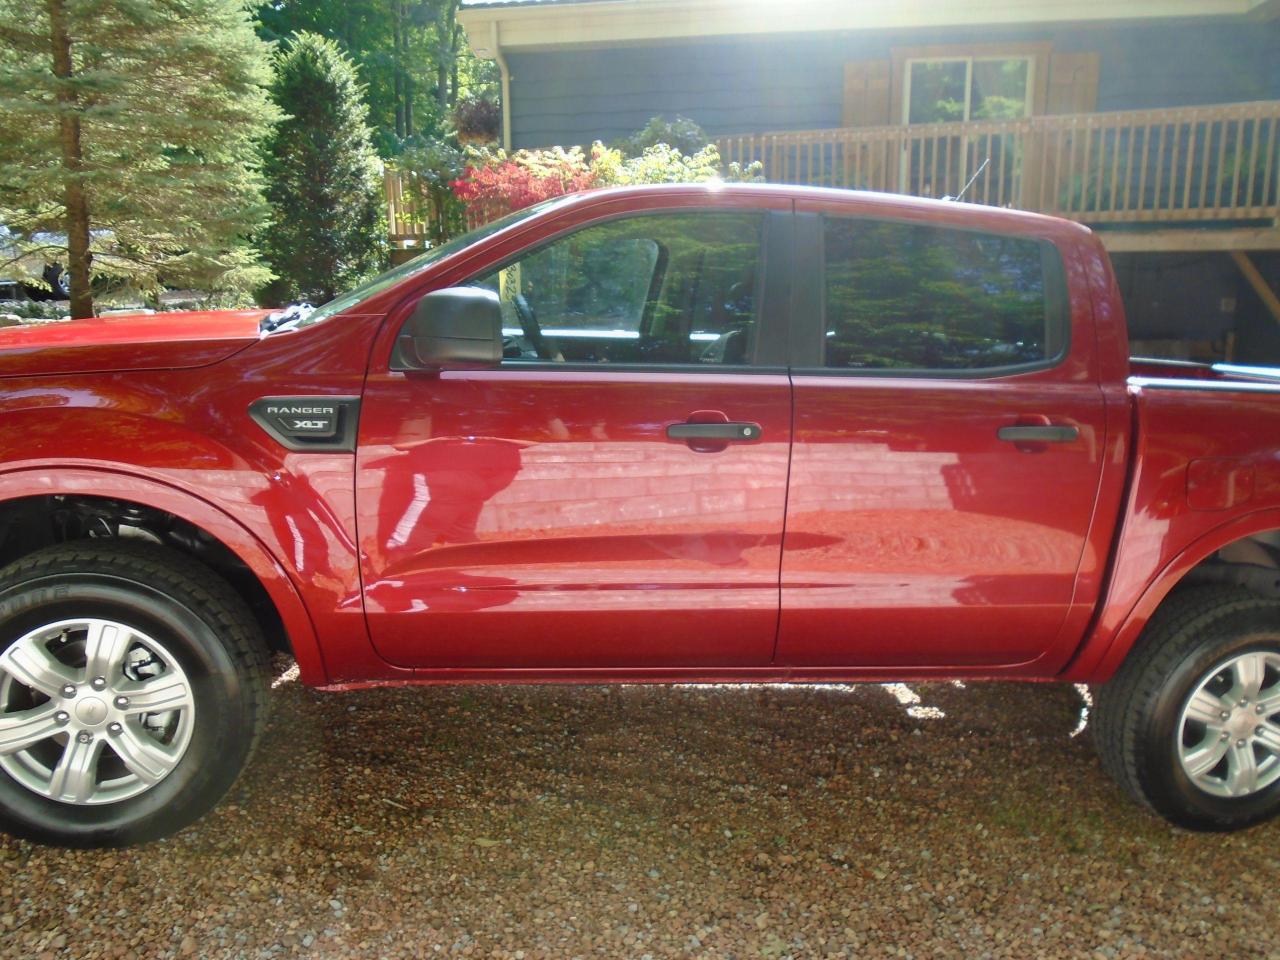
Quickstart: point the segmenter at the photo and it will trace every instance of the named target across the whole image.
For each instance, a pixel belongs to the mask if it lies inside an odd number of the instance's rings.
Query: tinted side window
[[[1051,244],[1039,240],[896,222],[832,218],[825,220],[825,367],[853,369],[975,370],[1040,363],[1058,357],[1064,346],[1067,314],[1060,256]]]
[[[763,213],[695,212],[631,217],[588,227],[555,241],[470,282],[496,291],[502,301],[506,359],[608,363],[743,364],[750,362],[756,327]]]

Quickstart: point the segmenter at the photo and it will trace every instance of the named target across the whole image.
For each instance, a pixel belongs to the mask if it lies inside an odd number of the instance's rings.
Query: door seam
[[[786,480],[784,491],[784,507],[779,545],[777,592],[778,601],[773,648],[769,662],[771,666],[776,666],[780,637],[783,608],[782,607],[783,571],[792,467],[795,439],[795,387],[789,368],[787,378],[789,405],[788,455],[787,459]]]

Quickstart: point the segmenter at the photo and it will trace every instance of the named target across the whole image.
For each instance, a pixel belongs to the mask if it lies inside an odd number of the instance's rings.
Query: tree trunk
[[[403,69],[401,59],[402,3],[396,2],[393,6],[392,22],[393,32],[393,91],[396,136],[401,139],[405,137],[405,123]]]
[[[449,70],[445,49],[438,49],[437,53],[436,76],[436,101],[443,112],[448,106]],[[445,47],[442,42],[441,48]]]
[[[459,76],[459,55],[461,31],[461,26],[455,18],[452,29],[452,44],[450,54],[451,76],[448,105],[452,106],[456,105],[458,98]]]
[[[74,75],[71,52],[71,40],[67,29],[65,0],[49,0],[50,34],[54,75],[64,82],[59,84],[57,94],[59,113],[61,160],[65,175],[64,197],[70,295],[70,314],[72,318],[92,317],[94,312],[91,288],[89,210],[83,180],[83,156],[77,92],[68,84]]]
[[[404,93],[404,100],[405,136],[412,136],[414,132],[414,87],[412,74],[406,69],[403,81]],[[408,44],[406,35],[405,44],[405,62],[408,58]]]
[[[403,132],[399,135],[403,137],[412,136],[414,131],[413,76],[409,68],[410,43],[412,32],[412,21],[409,3],[399,1],[395,4],[397,23],[396,36],[394,40],[397,77],[400,93],[401,112]]]
[[[454,100],[450,96],[450,79],[452,74],[456,79],[456,55],[457,41],[455,32],[457,4],[456,0],[453,0],[440,8],[441,16],[436,25],[437,44],[436,71],[436,100],[443,113]]]

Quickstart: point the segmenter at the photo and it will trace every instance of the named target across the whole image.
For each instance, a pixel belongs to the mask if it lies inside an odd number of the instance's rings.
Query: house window
[[[1016,119],[1030,115],[1033,95],[1033,59],[1028,57],[939,57],[924,59],[907,59],[905,66],[903,107],[905,123],[909,124]]]

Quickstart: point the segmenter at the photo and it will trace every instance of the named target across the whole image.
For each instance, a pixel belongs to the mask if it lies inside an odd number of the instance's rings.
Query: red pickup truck
[[[335,691],[365,685],[504,682],[807,682],[1000,678],[1097,684],[1094,726],[1104,765],[1131,794],[1176,824],[1203,830],[1246,827],[1280,808],[1280,373],[1129,359],[1122,306],[1104,247],[1086,228],[1057,219],[962,204],[818,189],[706,185],[606,190],[549,201],[443,245],[319,309],[112,317],[0,333],[0,827],[40,841],[85,846],[147,841],[189,824],[225,794],[248,757],[265,712],[264,669],[272,649],[292,654],[304,682]]]

